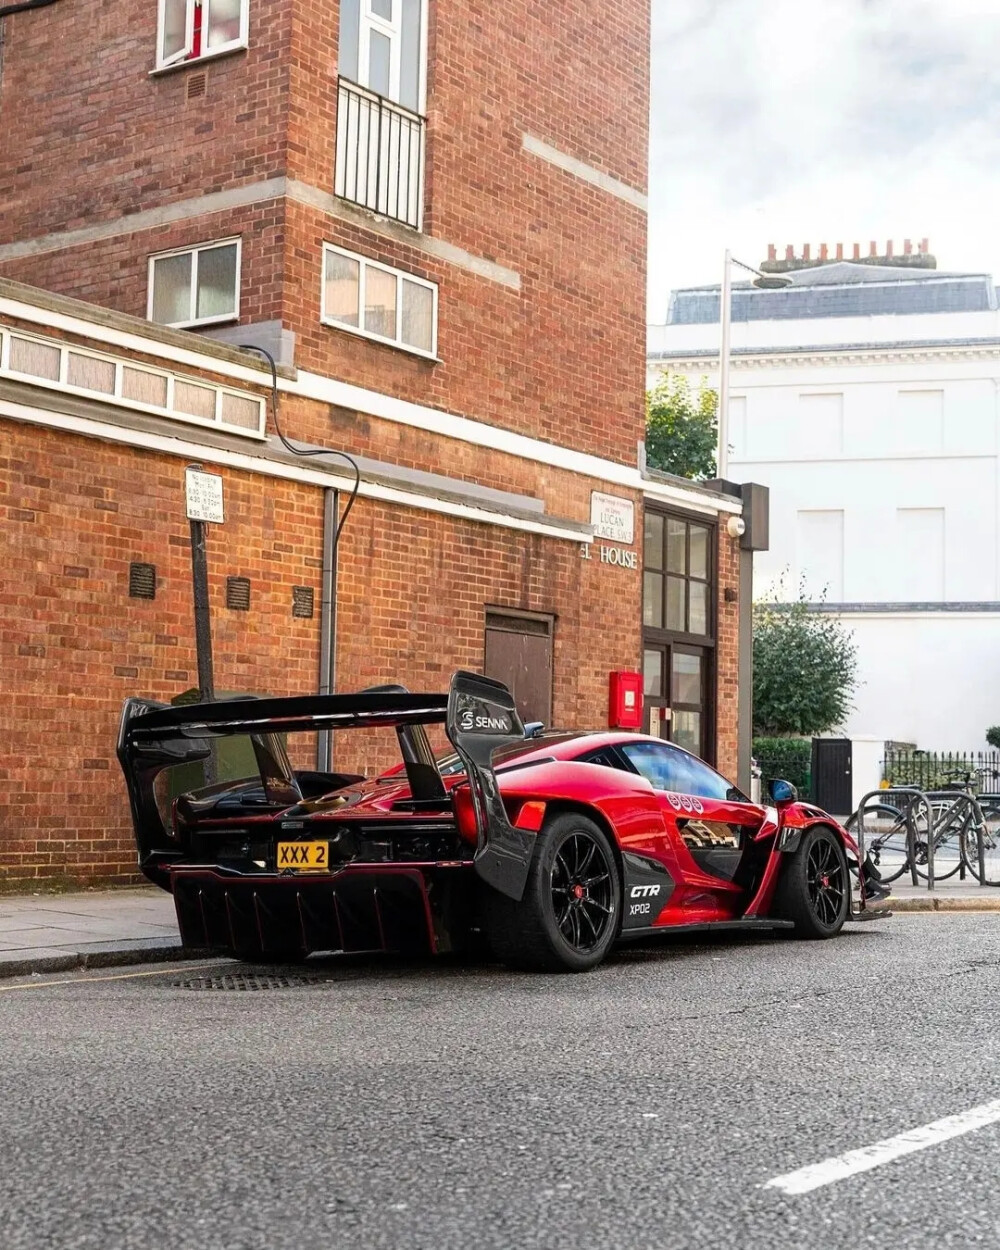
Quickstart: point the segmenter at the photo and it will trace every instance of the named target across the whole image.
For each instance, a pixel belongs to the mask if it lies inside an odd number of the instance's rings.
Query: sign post
[[[199,694],[202,702],[214,701],[214,682],[207,566],[205,523],[222,523],[224,519],[222,483],[221,476],[203,472],[200,465],[191,465],[186,468],[186,511],[190,526],[194,612]]]

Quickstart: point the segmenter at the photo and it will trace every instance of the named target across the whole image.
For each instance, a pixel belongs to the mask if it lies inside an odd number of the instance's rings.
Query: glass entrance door
[[[673,742],[700,757],[706,758],[709,721],[706,698],[709,657],[708,649],[674,643],[660,645],[645,645],[643,655],[644,702],[646,722],[646,732]]]

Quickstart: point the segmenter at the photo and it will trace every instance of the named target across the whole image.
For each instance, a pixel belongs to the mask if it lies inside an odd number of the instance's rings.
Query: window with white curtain
[[[239,306],[240,239],[234,239],[151,256],[149,262],[147,318],[152,321],[175,327],[188,327],[215,324],[238,319]]]
[[[437,286],[429,281],[392,268],[332,245],[325,245],[322,302],[322,320],[326,323],[430,357],[436,357]]]
[[[249,0],[158,0],[158,27],[156,68],[161,69],[217,55],[248,45]]]

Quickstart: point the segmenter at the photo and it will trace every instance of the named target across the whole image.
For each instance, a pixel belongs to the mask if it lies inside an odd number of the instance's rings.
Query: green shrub
[[[986,734],[986,742],[992,747],[1000,749],[1000,725],[996,725],[987,729]]]
[[[752,753],[761,770],[762,796],[766,794],[767,781],[774,779],[784,779],[795,785],[801,797],[809,797],[811,785],[811,769],[812,747],[811,739],[780,737],[759,737],[752,740]]]

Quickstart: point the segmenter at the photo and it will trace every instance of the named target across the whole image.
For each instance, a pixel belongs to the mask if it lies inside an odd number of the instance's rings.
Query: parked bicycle
[[[984,792],[982,781],[995,783],[1000,775],[993,769],[973,769],[945,777],[946,788],[925,794],[911,787],[895,787],[867,803],[864,810],[865,847],[883,882],[890,883],[909,871],[926,881],[931,870],[930,860],[933,853],[933,877],[937,881],[968,872],[982,884],[1000,885],[1000,792]],[[846,824],[848,831],[857,831],[860,813],[855,813]]]

